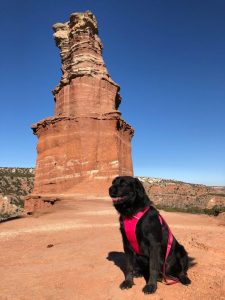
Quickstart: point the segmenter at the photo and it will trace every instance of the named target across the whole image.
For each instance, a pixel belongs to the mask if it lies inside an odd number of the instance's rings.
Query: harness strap
[[[143,254],[140,249],[137,239],[136,234],[136,226],[138,222],[145,213],[149,210],[150,206],[149,206],[144,209],[144,210],[137,213],[137,214],[130,218],[126,217],[123,218],[124,228],[126,235],[127,238],[131,246],[136,253],[140,255],[144,255]]]
[[[171,276],[167,276],[166,273],[166,262],[170,252],[172,246],[173,240],[173,236],[171,231],[168,225],[161,215],[159,215],[159,219],[162,227],[163,223],[167,226],[168,232],[168,240],[167,245],[166,254],[163,266],[163,276],[164,280],[167,285],[171,285],[179,282],[179,279],[175,277]],[[172,281],[169,281],[170,280]]]

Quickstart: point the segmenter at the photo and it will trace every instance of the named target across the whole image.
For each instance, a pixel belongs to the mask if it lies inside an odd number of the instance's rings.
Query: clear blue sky
[[[72,12],[91,10],[98,20],[100,36],[104,46],[104,60],[112,77],[121,87],[122,102],[120,109],[125,120],[135,128],[135,135],[133,139],[132,146],[135,175],[169,178],[212,185],[225,185],[225,0],[143,0],[139,1],[131,0],[37,0],[1,0],[0,21],[1,34],[0,53],[1,60],[0,75],[1,93],[0,142],[0,166],[11,167],[35,167],[37,138],[32,133],[30,126],[37,121],[54,114],[54,102],[51,92],[61,77],[59,53],[52,36],[52,25],[57,22],[66,22]]]

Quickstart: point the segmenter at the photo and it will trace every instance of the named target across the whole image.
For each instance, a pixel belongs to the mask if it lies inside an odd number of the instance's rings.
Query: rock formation
[[[60,199],[81,197],[85,198],[106,197],[108,193],[108,187],[115,176],[120,175],[133,175],[131,152],[131,139],[133,135],[133,129],[121,118],[121,114],[118,110],[121,99],[119,92],[119,87],[111,78],[102,57],[102,44],[98,34],[97,22],[93,14],[89,11],[84,13],[75,13],[70,16],[69,22],[55,24],[53,27],[56,44],[60,50],[62,66],[62,77],[59,83],[53,91],[55,102],[55,113],[53,117],[49,117],[36,123],[32,127],[34,133],[38,138],[35,180],[33,193],[26,200],[25,207],[27,211],[31,211],[38,207],[42,207]]]

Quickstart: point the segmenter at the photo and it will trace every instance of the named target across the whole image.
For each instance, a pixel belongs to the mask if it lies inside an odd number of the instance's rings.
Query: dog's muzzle
[[[125,195],[124,197],[119,197],[111,198],[114,204],[115,203],[120,202],[124,200],[125,199]]]

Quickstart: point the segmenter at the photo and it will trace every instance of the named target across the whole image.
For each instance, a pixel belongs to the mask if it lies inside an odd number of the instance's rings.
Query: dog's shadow
[[[106,259],[110,261],[114,262],[115,265],[120,268],[124,275],[125,277],[126,271],[126,265],[125,254],[122,252],[111,251],[113,252],[109,252],[107,257]],[[189,268],[191,268],[197,264],[197,263],[193,257],[190,257],[188,258],[189,262]]]
[[[119,252],[114,251],[110,252],[109,252],[107,257],[106,259],[110,261],[114,262],[115,265],[120,268],[120,269],[123,273],[125,275],[126,271],[126,267],[125,254],[123,252]]]

